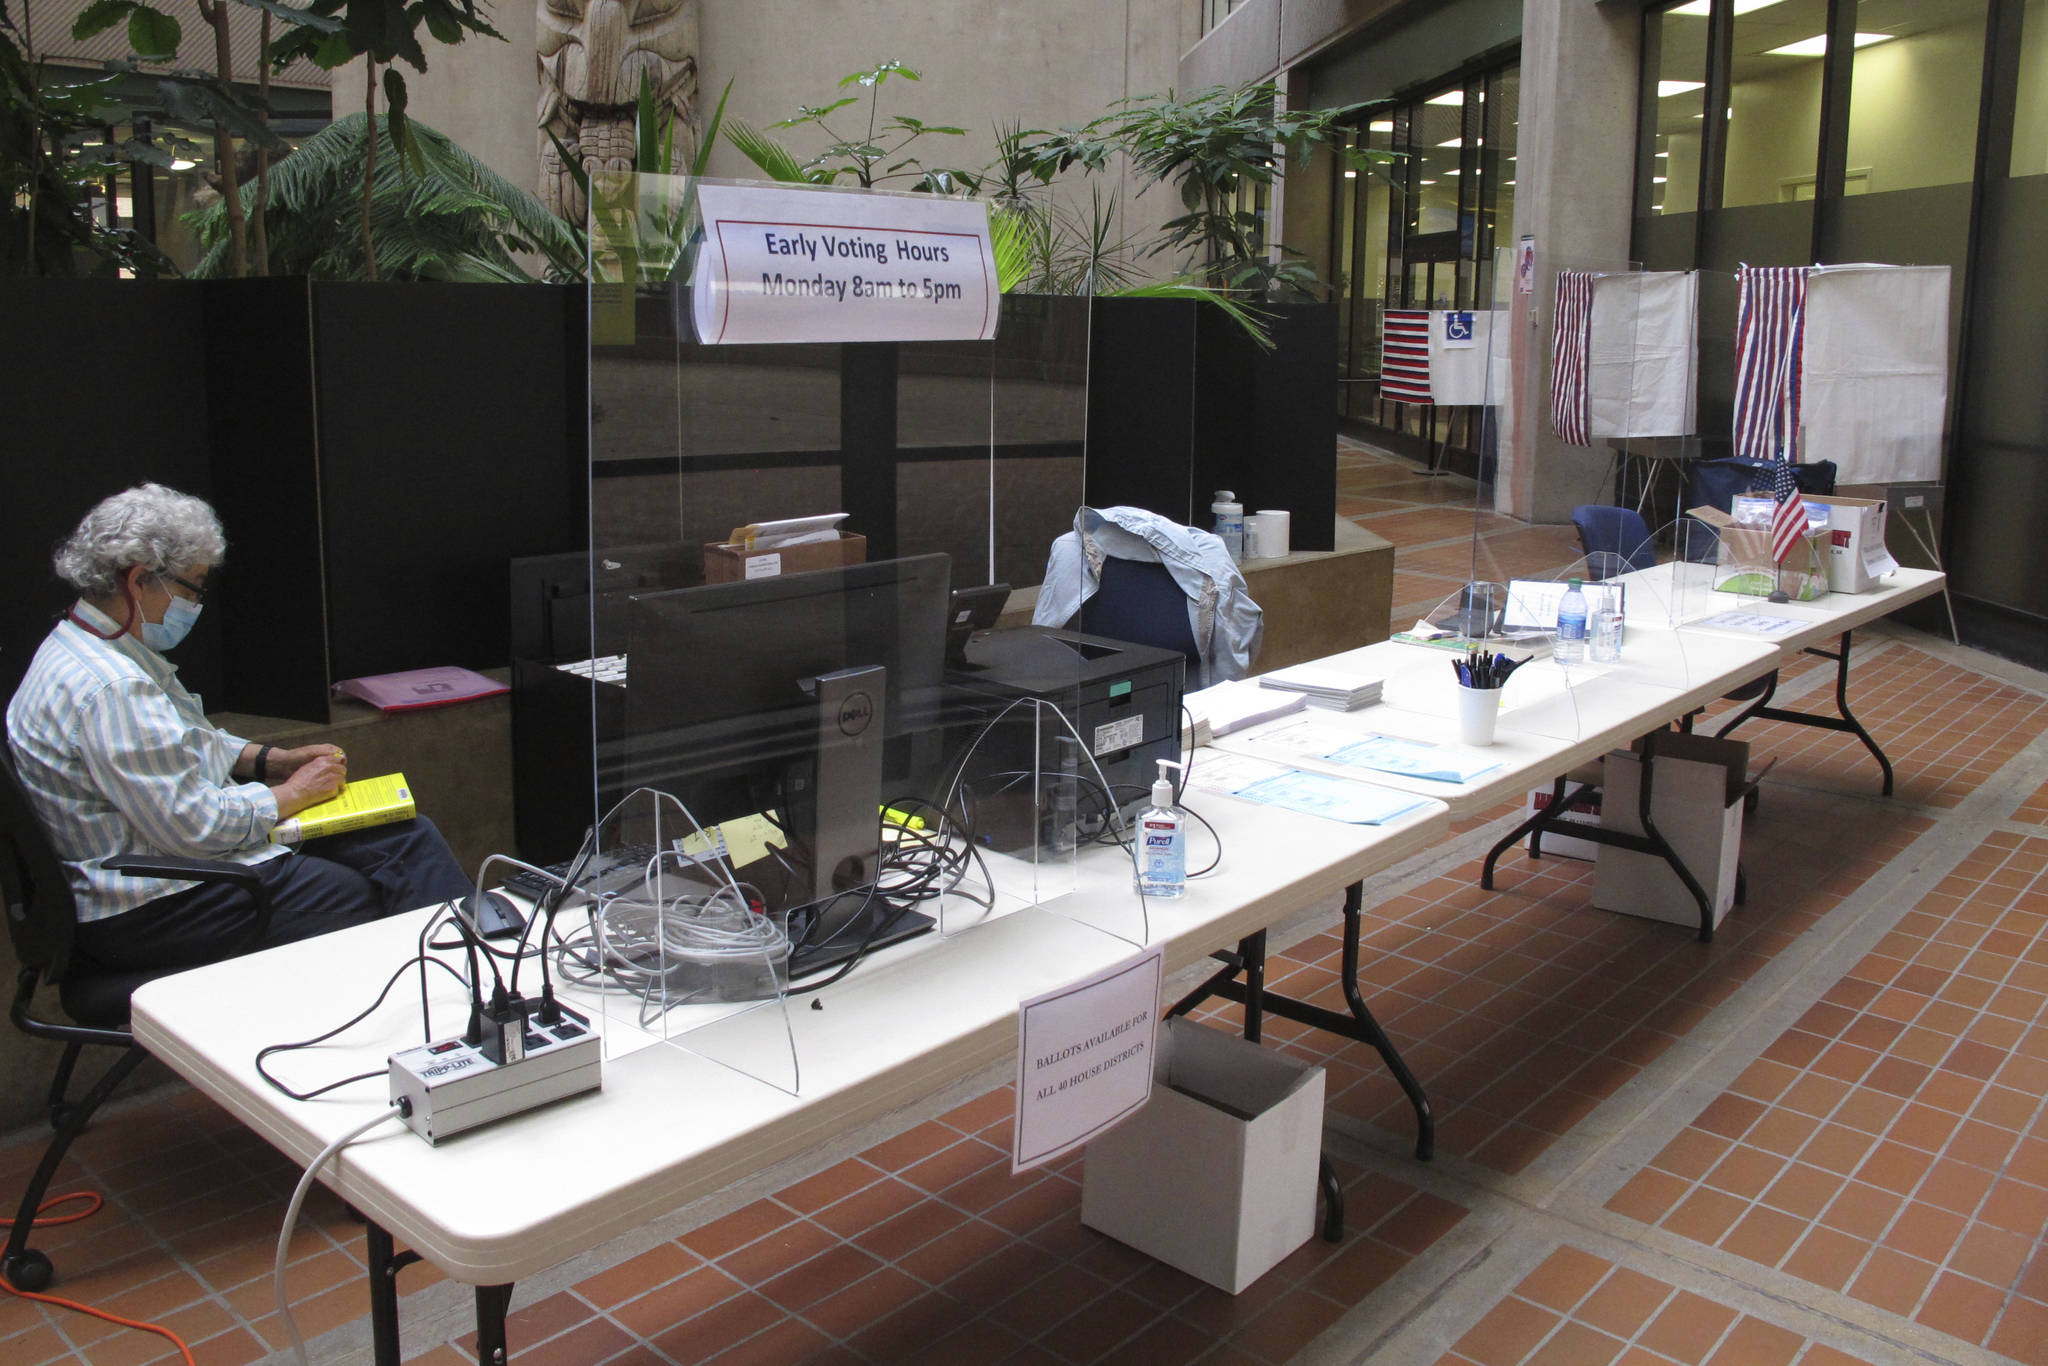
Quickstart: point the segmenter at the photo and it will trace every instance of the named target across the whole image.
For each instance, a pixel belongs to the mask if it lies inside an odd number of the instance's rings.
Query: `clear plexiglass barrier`
[[[572,764],[580,734],[591,741],[563,801],[520,839],[537,863],[588,859],[578,877],[638,885],[638,893],[582,897],[560,926],[622,1047],[674,1042],[791,1090],[801,1085],[779,1002],[847,974],[885,972],[1027,906],[1066,907],[1107,933],[1144,943],[1144,906],[1124,876],[1119,898],[1088,884],[1079,860],[1115,838],[1136,807],[1105,807],[1121,733],[1091,690],[1088,652],[1015,628],[1042,587],[1053,542],[1071,529],[1082,491],[1090,318],[1088,300],[1000,294],[974,200],[643,174],[594,176],[590,194],[590,550],[521,580],[549,629],[550,657],[516,665],[515,696],[529,740]]]

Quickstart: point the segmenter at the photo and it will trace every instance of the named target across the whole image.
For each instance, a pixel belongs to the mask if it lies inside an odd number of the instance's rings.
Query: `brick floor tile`
[[[1454,1344],[1455,1350],[1481,1366],[1511,1366],[1522,1361],[1555,1327],[1560,1320],[1558,1315],[1522,1300],[1511,1297],[1502,1301],[1489,1311]]]

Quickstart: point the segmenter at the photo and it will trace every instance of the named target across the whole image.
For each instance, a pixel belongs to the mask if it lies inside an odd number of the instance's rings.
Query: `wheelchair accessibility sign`
[[[1444,326],[1443,346],[1447,349],[1473,348],[1476,344],[1474,317],[1472,310],[1461,311],[1447,311],[1442,314]]]

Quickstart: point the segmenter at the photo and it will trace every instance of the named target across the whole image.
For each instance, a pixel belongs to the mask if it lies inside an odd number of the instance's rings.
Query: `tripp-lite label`
[[[459,1045],[452,1050],[445,1044],[408,1050],[398,1055],[396,1060],[423,1079],[438,1080],[458,1073],[477,1070],[487,1065],[485,1059],[478,1053],[466,1046]]]
[[[1144,741],[1144,718],[1142,713],[1098,726],[1094,735],[1093,752],[1096,756],[1133,747]]]

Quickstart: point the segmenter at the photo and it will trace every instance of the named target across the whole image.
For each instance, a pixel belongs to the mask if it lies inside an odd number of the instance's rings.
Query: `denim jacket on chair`
[[[1098,590],[1104,558],[1163,563],[1188,598],[1190,623],[1201,661],[1201,679],[1189,681],[1192,689],[1247,676],[1257,655],[1263,627],[1261,610],[1249,595],[1244,578],[1220,539],[1209,532],[1184,526],[1143,509],[1119,506],[1100,509],[1080,508],[1073,529],[1053,542],[1033,619],[1036,625],[1064,626]]]

